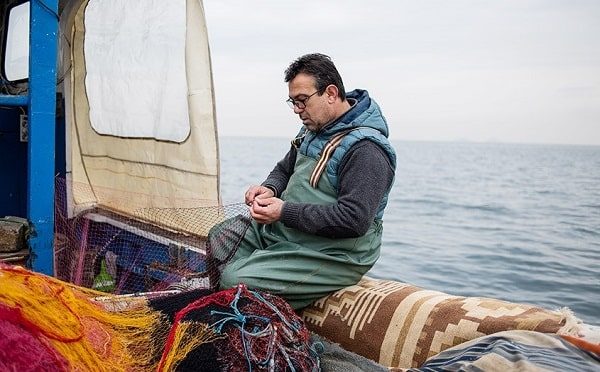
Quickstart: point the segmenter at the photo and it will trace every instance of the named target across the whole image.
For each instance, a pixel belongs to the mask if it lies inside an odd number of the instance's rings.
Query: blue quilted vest
[[[379,145],[387,154],[392,166],[396,168],[396,154],[387,137],[389,133],[387,123],[375,101],[370,98],[367,91],[358,89],[347,93],[347,99],[356,101],[352,108],[341,117],[318,132],[307,131],[304,127],[297,136],[302,139],[298,152],[303,155],[310,157],[318,161],[321,157],[328,143],[336,142],[336,146],[332,154],[328,154],[328,158],[323,172],[333,187],[339,191],[339,176],[338,169],[345,155],[352,146],[363,139],[367,139]],[[381,201],[376,214],[376,219],[381,219],[389,196],[390,187]]]

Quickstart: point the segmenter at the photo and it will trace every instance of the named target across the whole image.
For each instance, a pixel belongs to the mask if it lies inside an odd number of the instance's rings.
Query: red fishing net
[[[163,366],[169,358],[170,351],[176,344],[182,323],[191,322],[200,322],[209,325],[216,338],[212,343],[203,343],[189,353],[177,366],[182,370],[206,371],[210,370],[239,371],[265,370],[270,371],[319,371],[319,360],[309,341],[310,334],[301,319],[283,299],[266,293],[250,290],[240,283],[237,288],[221,291],[201,298],[191,303],[175,315],[174,323],[169,334],[159,369]]]

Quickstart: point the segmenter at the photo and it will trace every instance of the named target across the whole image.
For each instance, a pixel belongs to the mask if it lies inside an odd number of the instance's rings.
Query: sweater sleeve
[[[262,184],[262,186],[272,189],[276,197],[280,197],[282,192],[284,191],[293,172],[296,159],[296,149],[292,146],[288,152],[276,165]]]
[[[285,202],[282,209],[281,221],[287,226],[309,233],[330,238],[344,238],[357,237],[365,234],[373,221],[379,204],[392,183],[395,171],[383,149],[373,142],[365,139],[354,145],[343,158],[340,168],[338,197],[335,203],[325,205]]]

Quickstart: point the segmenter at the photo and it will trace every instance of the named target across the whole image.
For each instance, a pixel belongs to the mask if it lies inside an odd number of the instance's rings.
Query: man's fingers
[[[252,207],[251,210],[251,217],[259,223],[265,223],[267,222],[266,218],[262,214],[258,213],[254,210],[254,207]]]
[[[260,192],[259,188],[255,187],[250,187],[245,194],[245,201],[247,205],[249,205],[254,201],[256,197]]]

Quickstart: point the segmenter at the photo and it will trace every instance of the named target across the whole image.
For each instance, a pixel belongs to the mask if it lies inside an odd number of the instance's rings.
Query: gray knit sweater
[[[330,238],[344,238],[357,237],[365,234],[373,221],[379,204],[393,181],[395,172],[385,152],[375,143],[365,139],[352,146],[345,155],[340,165],[339,172],[339,185],[337,202],[327,205],[285,202],[282,209],[281,222],[288,227],[295,228],[301,231]],[[294,169],[296,158],[296,149],[292,146],[290,150],[276,165],[262,185],[274,190],[276,196],[280,196],[285,189]]]

